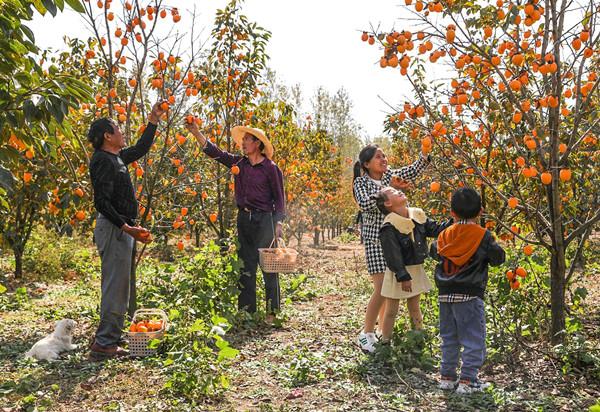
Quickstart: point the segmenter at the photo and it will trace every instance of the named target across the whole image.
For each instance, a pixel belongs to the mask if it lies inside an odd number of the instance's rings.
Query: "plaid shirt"
[[[404,180],[412,180],[419,176],[426,168],[429,164],[429,158],[421,155],[417,161],[410,165],[397,169],[389,169],[383,175],[381,181],[381,186],[367,175],[358,177],[354,182],[353,187],[354,195],[362,213],[362,236],[365,241],[379,240],[379,230],[385,217],[379,210],[376,205],[375,197],[383,187],[389,186],[392,176],[397,176]]]
[[[452,293],[454,294],[439,295],[438,298],[438,302],[441,303],[460,303],[469,301],[473,300],[477,298],[477,296],[473,296],[464,294]]]
[[[471,224],[478,224],[478,223],[471,221],[470,221],[466,219],[461,219],[463,220],[460,220],[454,223],[457,224],[464,224],[462,225]]]

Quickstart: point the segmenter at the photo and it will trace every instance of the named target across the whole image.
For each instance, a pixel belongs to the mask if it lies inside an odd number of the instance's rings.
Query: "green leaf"
[[[47,11],[43,4],[41,0],[32,0],[32,3],[36,9],[41,15],[45,15],[46,11]]]
[[[35,43],[35,37],[33,33],[29,28],[28,26],[22,25],[21,28],[21,30],[32,43]]]
[[[578,287],[574,292],[574,294],[577,298],[584,299],[587,297],[588,293],[587,289],[583,287]]]
[[[0,187],[2,187],[8,191],[12,191],[16,182],[16,180],[12,173],[9,169],[7,169],[2,166],[0,166]]]
[[[14,52],[18,54],[24,55],[24,54],[28,53],[28,49],[24,44],[19,41],[16,41],[16,40],[9,43],[10,47],[10,49]]]
[[[83,6],[79,0],[65,0],[68,5],[75,11],[81,13],[83,13],[85,10]]]
[[[0,284],[0,294],[4,293],[8,290],[7,289],[4,285]]]
[[[583,20],[582,21],[582,25],[585,27],[589,26],[590,19],[592,15],[593,14],[589,11],[587,11]]]
[[[30,121],[34,120],[37,110],[34,104],[31,100],[26,100],[23,104],[23,112],[25,116],[26,121]]]
[[[60,100],[57,101],[57,99],[52,99],[52,101],[47,103],[47,107],[50,112],[59,123],[62,123],[64,119],[64,114],[61,108]]]
[[[31,77],[30,74],[22,72],[18,73],[17,72],[14,76],[14,79],[24,86],[28,85],[31,81]]]
[[[56,16],[57,12],[57,8],[55,2],[52,0],[42,0],[43,3],[45,7],[52,15],[52,16]]]
[[[4,189],[0,188],[0,207],[3,209],[7,209],[9,208],[9,204],[5,198],[6,194],[6,192]]]
[[[229,388],[229,381],[226,375],[221,375],[220,378],[220,382],[222,387],[225,389]]]
[[[192,332],[198,332],[206,330],[206,326],[204,321],[201,319],[197,319],[191,327],[190,325],[189,331]]]
[[[153,339],[148,343],[148,347],[152,349],[156,349],[159,345],[161,341],[159,340],[161,339]]]
[[[171,309],[169,313],[169,319],[174,320],[180,317],[180,312],[176,309]]]
[[[233,359],[238,355],[239,351],[239,350],[227,346],[223,348],[218,352],[218,360],[221,361],[225,359],[229,359],[229,360]]]
[[[214,325],[228,325],[228,321],[226,318],[219,316],[215,314],[211,317],[211,321],[213,324]]]

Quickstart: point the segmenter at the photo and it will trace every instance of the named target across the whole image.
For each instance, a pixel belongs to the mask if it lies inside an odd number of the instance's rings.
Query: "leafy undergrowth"
[[[363,355],[354,344],[359,331],[370,286],[366,275],[363,271],[362,248],[355,242],[349,245],[340,245],[338,250],[308,250],[304,261],[313,269],[313,284],[318,286],[319,294],[311,302],[295,304],[287,308],[288,319],[283,328],[269,331],[249,331],[242,337],[232,338],[232,344],[242,351],[233,369],[232,388],[214,409],[298,411],[311,410],[335,410],[346,411],[369,410],[430,411],[534,411],[585,410],[600,397],[599,381],[579,370],[563,375],[560,362],[541,353],[548,352],[557,356],[541,343],[529,342],[530,350],[519,346],[498,352],[484,366],[482,377],[494,384],[488,392],[469,396],[462,396],[438,390],[436,368],[439,363],[439,342],[437,336],[437,309],[435,291],[422,303],[426,327],[424,334],[410,331],[405,310],[401,310],[395,331],[393,347],[382,347],[373,355]],[[598,318],[598,300],[589,300],[591,316],[586,323]],[[586,280],[589,289],[600,277],[600,272],[594,270]],[[598,347],[597,335],[593,344]]]
[[[97,363],[87,361],[87,346],[97,320],[99,281],[95,270],[60,284],[25,284],[22,291],[0,294],[0,322],[0,406],[8,410],[50,410],[57,411],[102,410],[268,410],[287,411],[323,410],[474,411],[584,411],[600,398],[600,386],[593,367],[597,354],[600,313],[598,306],[600,272],[594,268],[582,281],[589,295],[581,305],[581,328],[572,334],[584,340],[571,339],[565,347],[554,352],[527,332],[512,330],[490,337],[494,343],[481,376],[494,384],[486,393],[463,397],[436,389],[439,346],[436,330],[437,309],[434,292],[423,301],[426,328],[423,333],[411,332],[403,309],[396,327],[393,347],[381,347],[375,355],[363,355],[353,343],[359,331],[370,286],[365,272],[362,247],[356,242],[343,243],[337,249],[303,250],[304,274],[281,275],[284,309],[273,327],[265,324],[262,310],[253,318],[235,314],[234,259],[218,257],[216,248],[191,257],[177,256],[174,263],[159,263],[148,259],[139,270],[140,301],[147,306],[161,307],[170,314],[173,328],[154,359]],[[51,331],[53,320],[69,316],[79,321],[74,340],[80,347],[53,363],[25,361],[22,354],[38,339]],[[523,304],[516,295],[502,305],[504,309]],[[221,338],[213,325],[220,324],[227,333]],[[519,308],[520,316],[529,316],[525,308]],[[510,323],[512,312],[502,321]],[[497,319],[499,327],[507,327]],[[523,344],[516,344],[515,335]]]

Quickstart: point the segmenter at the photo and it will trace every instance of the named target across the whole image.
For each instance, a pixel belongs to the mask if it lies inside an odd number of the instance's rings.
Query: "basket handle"
[[[283,238],[273,238],[273,239],[269,247],[269,248],[273,248],[274,244],[276,249],[277,248],[281,247],[280,244],[282,245],[283,248],[286,248],[286,246],[285,242]]]
[[[159,309],[150,309],[142,308],[137,310],[136,310],[132,319],[132,322],[135,321],[138,316],[149,315],[156,315],[161,317],[163,321],[164,328],[165,330],[168,328],[169,322],[168,318],[166,314],[163,310]]]

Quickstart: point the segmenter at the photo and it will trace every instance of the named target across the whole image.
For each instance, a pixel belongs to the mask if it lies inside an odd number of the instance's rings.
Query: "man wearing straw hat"
[[[259,258],[258,248],[268,248],[275,238],[282,238],[282,222],[285,216],[285,200],[282,172],[272,160],[273,146],[261,129],[242,126],[235,126],[230,133],[233,139],[242,149],[244,156],[232,154],[222,150],[205,137],[199,130],[196,123],[187,124],[188,130],[196,137],[205,154],[230,168],[237,166],[240,173],[234,174],[235,186],[235,198],[238,209],[237,227],[240,246],[239,255],[245,265],[240,274],[238,308],[252,313],[256,313],[256,274]],[[280,309],[280,291],[278,273],[263,273],[267,303],[267,320],[272,321],[274,313]]]

